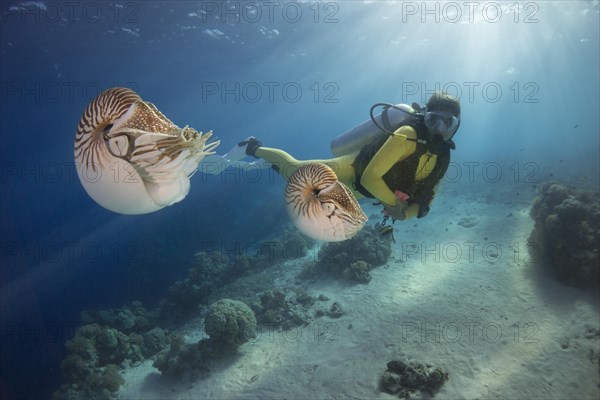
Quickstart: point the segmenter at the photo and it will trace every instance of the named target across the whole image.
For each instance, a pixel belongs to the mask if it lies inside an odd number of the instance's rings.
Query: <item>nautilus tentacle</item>
[[[213,153],[220,141],[207,142],[213,132],[201,133],[189,127],[180,128],[163,115],[153,104],[143,101],[139,95],[127,88],[112,88],[103,92],[93,99],[84,112],[78,126],[75,138],[75,158],[78,175],[87,193],[104,208],[123,214],[142,214],[152,212],[182,200],[188,194],[190,186],[189,177],[193,174],[202,158]]]
[[[353,194],[343,183],[339,182],[336,175],[332,169],[322,163],[309,163],[297,169],[289,178],[285,191],[285,195],[288,212],[295,226],[302,232],[308,236],[318,240],[331,241],[342,241],[353,237],[364,225],[367,221],[367,217],[362,210]]]

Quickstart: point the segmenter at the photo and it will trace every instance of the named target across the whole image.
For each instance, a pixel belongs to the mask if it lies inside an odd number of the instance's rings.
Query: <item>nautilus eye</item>
[[[339,182],[336,175],[332,169],[322,163],[309,163],[297,169],[289,178],[285,191],[285,195],[288,212],[294,224],[301,232],[314,239],[328,241],[342,241],[352,237],[367,223],[367,218],[351,191],[343,183]]]
[[[129,141],[127,137],[125,135],[111,138],[108,141],[108,146],[110,151],[113,155],[118,157],[122,157],[126,156],[128,151]]]
[[[214,149],[219,145],[219,141],[207,142],[213,132],[202,133],[188,127],[180,128],[163,115],[153,104],[143,101],[138,94],[128,88],[112,88],[103,92],[93,99],[84,112],[78,126],[74,144],[76,167],[79,178],[88,195],[100,205],[112,211],[124,214],[141,214],[153,212],[182,200],[188,194],[190,186],[189,177],[196,169],[199,163],[206,155],[214,154]]]

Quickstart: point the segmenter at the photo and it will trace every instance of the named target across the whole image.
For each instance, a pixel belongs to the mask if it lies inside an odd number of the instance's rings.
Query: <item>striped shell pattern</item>
[[[367,221],[367,217],[362,210],[356,199],[348,187],[338,181],[336,174],[331,168],[321,163],[309,163],[298,168],[289,178],[285,191],[285,196],[288,212],[293,222],[299,230],[308,236],[318,240],[331,241],[342,241],[350,238],[357,234]]]
[[[79,178],[87,193],[100,205],[112,211],[124,214],[142,214],[152,212],[182,200],[188,194],[190,185],[189,178],[205,155],[213,154],[219,141],[207,142],[213,132],[201,133],[189,127],[180,128],[163,115],[152,103],[143,101],[138,94],[128,88],[112,88],[103,92],[93,99],[84,112],[77,128],[74,147],[76,166]]]

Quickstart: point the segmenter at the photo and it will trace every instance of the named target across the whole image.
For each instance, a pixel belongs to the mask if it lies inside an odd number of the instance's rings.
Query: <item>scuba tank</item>
[[[383,135],[388,135],[392,133],[399,127],[407,123],[420,115],[414,108],[406,104],[400,104],[394,105],[386,103],[377,103],[372,106],[370,112],[370,119],[349,130],[333,139],[330,146],[332,154],[336,157],[350,154],[358,151],[368,144],[378,139]],[[384,108],[382,112],[374,117],[374,109],[380,106]]]

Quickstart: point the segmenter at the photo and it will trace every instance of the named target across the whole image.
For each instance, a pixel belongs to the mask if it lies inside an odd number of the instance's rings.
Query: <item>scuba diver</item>
[[[421,218],[428,215],[436,187],[445,174],[450,163],[450,151],[456,148],[452,139],[460,126],[460,104],[458,100],[444,92],[436,92],[428,100],[424,108],[415,103],[410,106],[379,103],[370,108],[371,119],[334,139],[331,146],[335,158],[323,160],[298,160],[282,150],[264,147],[256,138],[250,137],[238,144],[237,152],[267,161],[273,169],[287,179],[301,166],[314,162],[322,163],[332,168],[340,181],[349,187],[357,198],[365,197],[376,199],[383,205],[384,221],[380,224],[383,228],[388,219],[403,220],[414,217]],[[380,106],[384,110],[376,116],[373,112]]]

